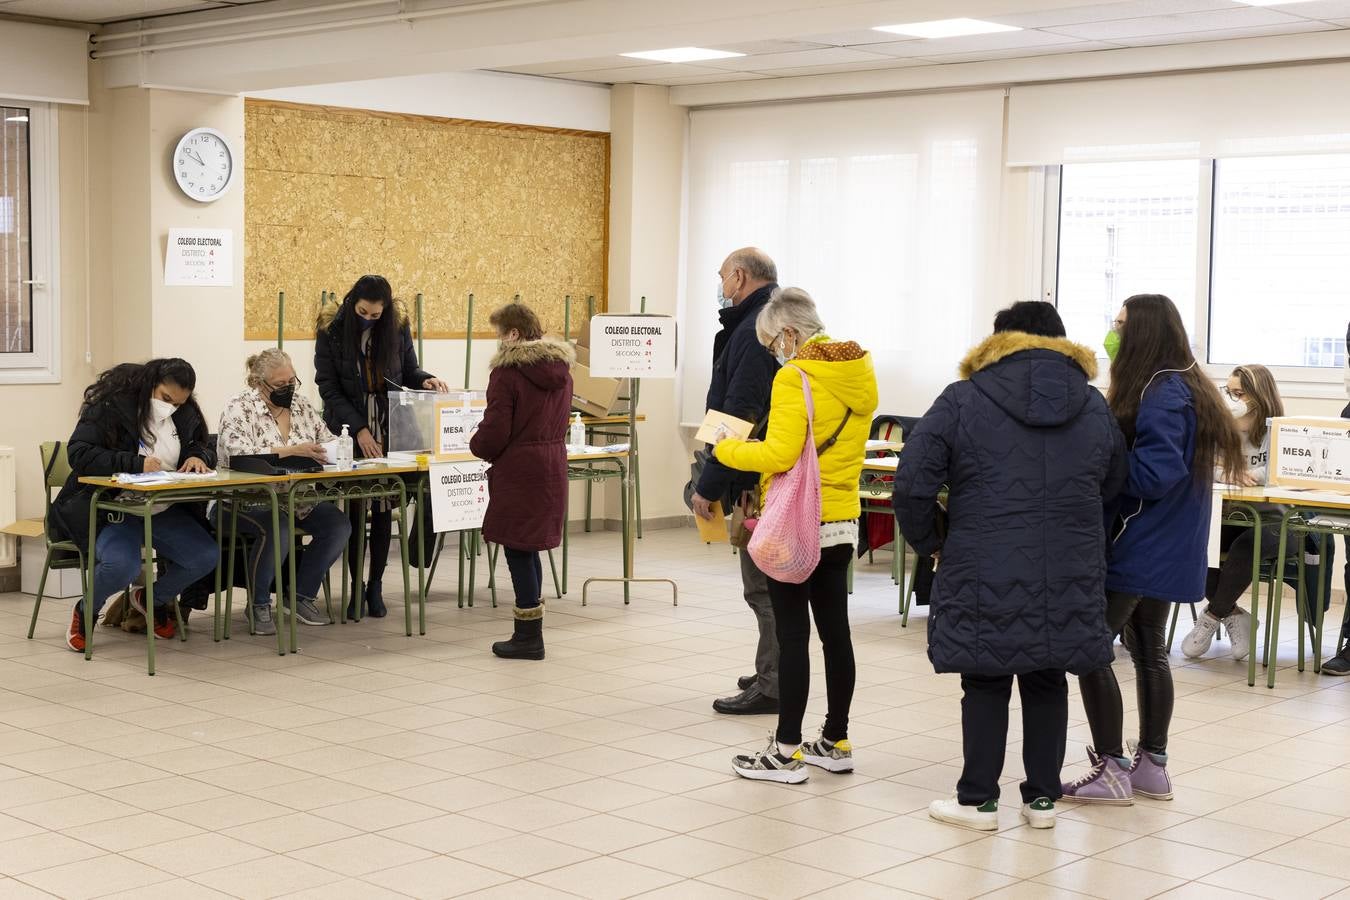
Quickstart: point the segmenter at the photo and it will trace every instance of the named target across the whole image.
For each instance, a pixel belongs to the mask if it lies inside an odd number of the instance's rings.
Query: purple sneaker
[[[1090,746],[1087,752],[1093,767],[1076,781],[1062,785],[1063,799],[1078,802],[1128,806],[1133,804],[1133,790],[1130,770],[1114,757],[1098,755]]]
[[[1172,784],[1166,768],[1167,758],[1166,754],[1156,754],[1142,750],[1136,744],[1131,747],[1134,753],[1133,761],[1129,771],[1130,780],[1135,792],[1142,796],[1157,800],[1173,800]]]

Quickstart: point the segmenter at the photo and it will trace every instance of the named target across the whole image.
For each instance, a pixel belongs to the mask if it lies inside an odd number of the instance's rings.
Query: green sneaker
[[[1055,827],[1056,818],[1055,803],[1047,798],[1042,797],[1023,805],[1021,811],[1021,817],[1032,829],[1049,829]]]
[[[978,807],[961,805],[955,796],[949,799],[933,801],[929,807],[929,816],[935,820],[949,824],[981,831],[996,831],[998,827],[997,816],[998,800],[991,800]]]

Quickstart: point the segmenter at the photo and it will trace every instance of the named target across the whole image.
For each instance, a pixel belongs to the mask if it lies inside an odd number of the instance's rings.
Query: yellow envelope
[[[724,514],[720,501],[716,501],[711,504],[712,519],[706,520],[696,515],[694,516],[701,539],[706,543],[728,543],[728,536]]]
[[[696,433],[694,438],[704,443],[713,444],[717,442],[719,426],[723,431],[723,436],[744,439],[749,436],[754,426],[751,422],[714,410],[709,410],[706,415],[704,421]]]

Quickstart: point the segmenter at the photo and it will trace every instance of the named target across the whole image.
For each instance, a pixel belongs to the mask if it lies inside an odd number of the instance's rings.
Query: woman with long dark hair
[[[162,471],[209,472],[217,457],[209,441],[204,418],[192,394],[196,382],[195,371],[185,360],[174,358],[118,365],[102,373],[86,390],[78,422],[67,444],[72,473],[53,504],[53,526],[58,536],[74,542],[87,552],[93,489],[79,483],[80,477]],[[171,605],[182,590],[215,568],[219,554],[200,508],[176,505],[154,511],[153,544],[157,556],[167,567],[154,584],[153,628],[158,638],[173,638],[177,628]],[[97,522],[93,598],[95,619],[108,597],[126,588],[142,568],[143,529],[138,517],[111,524],[104,517]],[[82,601],[76,602],[66,642],[71,649],[83,653],[89,624],[84,621]],[[143,586],[132,591],[131,604],[145,614]]]
[[[1135,793],[1155,799],[1172,799],[1172,786],[1167,771],[1167,741],[1174,699],[1165,634],[1172,603],[1198,603],[1205,595],[1210,504],[1215,470],[1228,482],[1241,477],[1245,464],[1234,418],[1193,355],[1178,310],[1165,295],[1142,294],[1127,298],[1104,344],[1112,360],[1107,401],[1128,443],[1128,478],[1122,495],[1108,512],[1107,624],[1112,633],[1122,632],[1135,667],[1140,737],[1131,757],[1124,755],[1122,694],[1111,666],[1080,677],[1080,687],[1094,743],[1088,752],[1092,766],[1087,774],[1062,788],[1065,800],[1122,805],[1132,804]]]
[[[380,275],[366,275],[359,278],[337,307],[321,309],[316,331],[315,358],[316,381],[324,406],[324,420],[330,430],[338,435],[346,424],[358,458],[383,457],[387,446],[389,421],[387,391],[404,389],[448,391],[447,384],[419,367],[407,317],[394,300],[389,282]],[[355,588],[347,615],[357,617],[357,597],[364,595],[366,608],[374,618],[388,614],[382,598],[382,581],[392,533],[392,513],[386,502],[378,501],[369,513],[370,571],[362,592],[363,560],[356,556],[356,533],[351,537],[349,563]],[[359,526],[360,505],[348,504],[353,531]]]

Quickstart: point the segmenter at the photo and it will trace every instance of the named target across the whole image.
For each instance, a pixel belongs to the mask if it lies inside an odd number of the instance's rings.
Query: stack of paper
[[[205,473],[193,473],[160,471],[145,473],[119,473],[114,477],[120,484],[139,485],[158,485],[207,480],[217,478],[217,473],[213,471]]]

